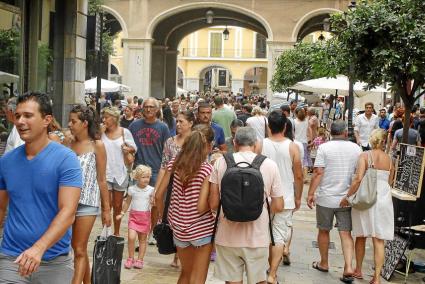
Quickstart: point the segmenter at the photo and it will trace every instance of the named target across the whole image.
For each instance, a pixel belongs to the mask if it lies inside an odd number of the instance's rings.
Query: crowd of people
[[[176,99],[134,98],[109,101],[102,95],[99,101],[91,99],[84,105],[76,105],[70,110],[67,128],[62,128],[54,118],[50,98],[44,93],[27,93],[8,100],[8,118],[14,126],[9,136],[6,151],[0,161],[0,224],[4,224],[3,237],[0,249],[0,283],[91,283],[91,272],[88,254],[88,241],[97,216],[101,216],[102,225],[113,228],[113,235],[127,237],[128,258],[123,261],[125,269],[143,269],[147,243],[154,244],[152,229],[163,217],[164,212],[173,231],[173,239],[177,252],[171,265],[182,269],[177,283],[205,283],[210,261],[215,261],[215,276],[227,283],[242,283],[245,276],[249,283],[277,283],[279,263],[291,264],[290,245],[294,229],[292,219],[301,205],[304,183],[309,183],[307,206],[316,210],[320,260],[311,263],[313,268],[325,273],[329,271],[329,241],[335,218],[345,262],[341,280],[346,283],[363,278],[362,268],[366,238],[373,238],[375,270],[371,283],[380,283],[380,273],[384,260],[384,241],[394,239],[394,216],[390,188],[394,175],[394,159],[397,154],[397,146],[402,140],[403,123],[409,123],[408,143],[425,146],[425,108],[414,108],[409,122],[404,119],[404,108],[399,104],[376,111],[372,103],[365,103],[365,111],[354,119],[354,142],[349,141],[346,120],[342,118],[343,102],[324,99],[320,112],[314,107],[292,101],[274,110],[264,96],[240,97],[222,93],[203,96],[182,96]],[[253,170],[245,175],[260,175],[261,190],[255,201],[260,204],[255,217],[249,216],[255,209],[244,203],[228,202],[229,175],[235,175],[233,181],[237,182],[239,171],[230,172],[230,168],[242,168],[247,165]],[[370,166],[378,170],[377,202],[367,210],[352,209],[348,199],[355,194],[366,171]],[[235,192],[252,186],[250,179],[235,184]],[[128,232],[122,232],[121,222],[128,213]],[[171,193],[169,205],[165,210],[167,192]],[[138,257],[134,257],[136,238],[138,242]]]

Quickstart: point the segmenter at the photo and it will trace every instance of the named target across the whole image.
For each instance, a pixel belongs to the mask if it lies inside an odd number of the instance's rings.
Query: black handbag
[[[124,238],[111,235],[110,228],[104,227],[102,231],[101,235],[96,238],[93,253],[92,278],[92,284],[120,284],[121,264],[124,247]]]
[[[162,222],[154,226],[153,232],[153,236],[157,243],[158,253],[166,255],[176,253],[176,248],[173,239],[173,232],[169,224],[167,219],[168,211],[171,195],[173,183],[173,175],[172,175],[169,183],[167,188],[167,192],[165,204],[164,211],[162,215]]]

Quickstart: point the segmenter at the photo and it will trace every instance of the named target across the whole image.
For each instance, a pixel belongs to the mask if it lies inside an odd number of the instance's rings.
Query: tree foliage
[[[374,1],[362,1],[355,9],[343,14],[332,15],[331,21],[333,30],[340,45],[341,51],[349,55],[349,59],[353,66],[352,78],[367,82],[372,86],[378,85],[388,81],[392,87],[393,91],[399,93],[406,107],[406,121],[409,121],[410,113],[415,101],[425,92],[416,93],[425,84],[425,22],[423,18],[425,14],[425,0],[376,0]],[[408,128],[407,122],[404,130]],[[407,140],[407,130],[405,136]]]
[[[13,28],[11,29],[0,29],[0,70],[10,73],[17,74],[18,60],[19,62],[20,35],[19,30]]]

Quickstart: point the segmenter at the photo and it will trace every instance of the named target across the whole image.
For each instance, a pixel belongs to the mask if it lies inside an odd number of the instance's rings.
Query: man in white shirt
[[[352,176],[355,172],[358,158],[361,153],[361,148],[357,145],[351,142],[347,141],[347,132],[344,121],[339,120],[332,123],[331,128],[331,132],[332,140],[319,146],[314,167],[314,174],[312,178],[308,194],[307,205],[312,209],[316,204],[316,214],[318,233],[318,243],[321,260],[317,262],[313,262],[313,268],[323,272],[329,272],[328,252],[330,239],[329,232],[332,229],[334,217],[336,217],[336,221],[341,241],[341,245],[345,262],[342,281],[347,283],[353,281],[353,276],[352,261],[354,244],[351,234],[352,225],[351,222],[351,207],[340,208],[339,200],[347,194],[351,181]]]
[[[273,227],[272,231],[275,243],[275,246],[271,246],[269,261],[270,267],[267,283],[275,283],[277,277],[276,272],[283,255],[285,265],[290,265],[289,256],[289,247],[291,240],[293,230],[292,223],[292,216],[295,210],[300,209],[303,186],[303,176],[301,155],[298,146],[288,138],[284,136],[284,131],[288,120],[279,110],[275,110],[269,115],[268,119],[271,136],[262,141],[262,146],[261,153],[274,161],[278,165],[282,186],[284,193],[284,211],[274,214],[272,223]]]
[[[362,147],[362,151],[370,150],[370,146],[368,141],[370,135],[373,130],[379,128],[379,119],[377,115],[373,114],[374,106],[370,101],[365,104],[365,112],[357,117],[355,123],[354,132],[357,144]]]

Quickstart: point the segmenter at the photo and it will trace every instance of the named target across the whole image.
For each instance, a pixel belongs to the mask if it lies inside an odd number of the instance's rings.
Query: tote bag
[[[368,167],[364,176],[363,177],[357,192],[348,198],[348,202],[350,203],[352,207],[358,210],[366,210],[372,207],[376,203],[377,197],[377,171],[374,167],[373,159],[370,151],[368,151]]]

